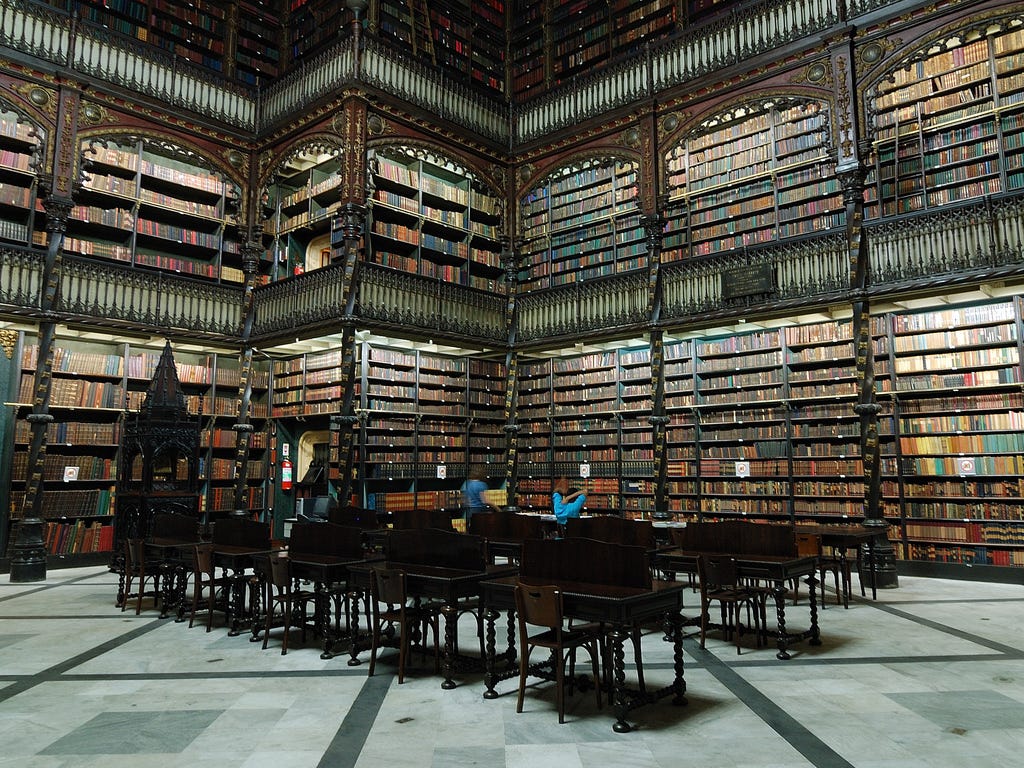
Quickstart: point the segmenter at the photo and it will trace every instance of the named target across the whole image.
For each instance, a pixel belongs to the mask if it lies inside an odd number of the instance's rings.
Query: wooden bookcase
[[[40,159],[41,143],[31,124],[20,120],[18,115],[11,111],[0,110],[0,241],[23,245],[33,244],[34,222],[37,206],[37,193],[36,164]]]
[[[498,194],[465,169],[443,158],[406,147],[388,147],[371,151],[370,161],[374,188],[370,198],[369,260],[407,272],[495,292],[505,292],[500,237],[503,231],[503,208]]]
[[[48,427],[43,506],[48,524],[47,545],[50,554],[70,555],[100,551],[113,545],[112,533],[106,530],[114,520],[121,414],[140,409],[161,353],[158,348],[120,342],[90,342],[58,337],[54,352],[53,376],[49,410],[56,420]],[[234,471],[236,410],[239,381],[238,358],[220,353],[189,353],[175,352],[179,379],[189,413],[202,415],[200,470],[203,509],[208,516],[234,509]],[[21,337],[20,370],[14,429],[14,448],[11,469],[11,523],[20,520],[27,479],[31,429],[26,417],[30,413],[38,351],[35,339]],[[261,516],[264,510],[267,446],[267,401],[268,370],[255,370],[250,419],[254,426],[248,468],[248,510]]]
[[[126,262],[134,266],[175,272],[220,282],[242,283],[244,279],[241,262],[237,212],[240,190],[220,173],[199,166],[199,159],[183,150],[179,153],[143,139],[130,144],[114,141],[84,142],[81,149],[86,178],[69,219],[64,244],[65,252]]]
[[[595,159],[584,163],[564,167],[555,171],[520,200],[521,233],[525,243],[519,285],[525,291],[549,287],[645,268],[647,264],[646,243],[639,216],[636,163]]]
[[[831,155],[830,117],[827,104],[803,98],[754,102],[705,120],[666,153],[666,186],[669,216],[663,243],[663,260],[675,260],[727,251],[845,226],[845,213]]]
[[[696,404],[693,343],[690,339],[665,343],[664,352],[664,405],[667,418],[665,445],[667,466],[667,496],[668,510],[675,514],[689,516],[699,511],[699,499],[697,475],[697,453]]]
[[[377,32],[386,41],[418,58],[440,67],[457,82],[470,84],[493,95],[505,94],[506,0],[452,0],[443,4],[425,1],[405,2],[398,0],[382,0],[374,7]]]
[[[646,43],[668,36],[677,29],[677,0],[614,0],[608,3],[560,2],[553,0],[519,0],[511,4],[512,17],[516,22],[510,30],[510,52],[511,93],[516,99],[532,95],[531,91],[546,83],[557,84],[581,75],[610,60],[640,50]]]
[[[265,217],[263,227],[266,247],[262,268],[262,279],[275,280],[328,266],[332,259],[331,224],[341,206],[340,193],[341,178],[338,174],[341,162],[340,152],[309,152],[300,153],[286,161],[279,169],[263,197]]]
[[[932,209],[955,202],[1024,188],[1024,32],[1016,28],[1000,30],[966,43],[959,39],[937,46],[940,52],[907,62],[907,67],[895,71],[893,80],[879,85],[874,98],[874,162],[866,193],[867,215],[874,218],[896,216],[914,211]]]
[[[906,560],[978,565],[1024,566],[1024,415],[1024,400],[1021,393],[1021,299],[927,312],[888,315],[880,320],[875,352],[889,356],[888,375],[876,378],[879,397],[890,401],[896,432],[894,459],[887,467],[897,472],[884,478],[887,507],[901,509],[901,553]]]

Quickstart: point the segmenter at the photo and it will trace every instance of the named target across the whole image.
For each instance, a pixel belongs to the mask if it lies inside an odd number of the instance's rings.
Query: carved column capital
[[[43,207],[47,214],[45,231],[52,233],[64,233],[72,210],[74,206],[74,201],[68,197],[50,194],[43,198]]]
[[[849,205],[863,200],[863,196],[868,170],[862,164],[846,170],[837,171],[837,176],[842,189],[844,204]]]

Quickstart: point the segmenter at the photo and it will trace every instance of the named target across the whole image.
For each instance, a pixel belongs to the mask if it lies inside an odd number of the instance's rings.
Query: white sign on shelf
[[[438,464],[436,468],[436,475],[437,479],[442,479],[440,480],[446,479],[446,465],[442,464]]]
[[[964,475],[976,475],[976,463],[974,457],[961,457],[958,461],[959,474]]]
[[[282,458],[288,458],[290,455],[290,444],[286,442],[281,444],[281,452]]]
[[[747,461],[737,461],[735,464],[735,476],[742,478],[747,478],[750,474],[750,463]]]
[[[79,476],[79,466],[64,466],[63,481],[66,482],[70,482],[77,481]]]
[[[579,466],[579,476],[584,479],[590,478],[590,467],[589,463],[581,463]]]

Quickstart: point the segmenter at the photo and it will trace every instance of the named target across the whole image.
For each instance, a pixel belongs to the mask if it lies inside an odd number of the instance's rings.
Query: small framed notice
[[[63,481],[66,482],[70,482],[77,481],[79,476],[79,466],[64,466]]]
[[[446,465],[442,464],[438,464],[436,468],[436,479],[446,479]]]
[[[579,476],[584,479],[590,478],[590,467],[589,463],[581,463],[579,466]]]
[[[976,463],[974,457],[960,457],[958,460],[958,470],[960,475],[976,475]]]
[[[737,461],[735,464],[735,476],[742,478],[747,478],[750,474],[750,465],[748,461]]]

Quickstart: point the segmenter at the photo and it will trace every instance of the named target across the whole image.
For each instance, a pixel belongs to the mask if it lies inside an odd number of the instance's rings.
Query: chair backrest
[[[796,539],[797,555],[808,557],[820,557],[822,550],[822,544],[820,535],[810,533],[796,532]]]
[[[556,586],[550,585],[530,585],[519,582],[515,589],[515,599],[517,615],[523,622],[527,624],[555,629],[561,628],[563,619],[561,596],[560,590]]]
[[[723,588],[731,588],[736,586],[738,582],[738,574],[736,560],[732,557],[726,555],[712,554],[700,554],[698,558],[698,576],[702,591]]]
[[[490,512],[483,512],[475,514],[469,519],[469,533],[482,536],[489,539],[499,539],[506,540],[510,537],[515,513],[507,510],[499,510]]]
[[[795,526],[758,523],[746,521],[722,521],[718,522],[689,522],[685,527],[672,529],[672,537],[674,545],[686,551],[748,555],[766,554],[773,555],[796,555],[796,535]]]
[[[150,537],[187,542],[196,542],[200,541],[199,530],[199,522],[197,518],[186,515],[173,513],[158,513],[153,515],[150,531]]]
[[[642,546],[653,550],[656,546],[653,524],[650,520],[636,520],[606,515],[583,518],[569,518],[565,523],[567,537],[578,538],[586,538],[622,544]]]
[[[537,584],[571,582],[583,582],[587,583],[649,589],[652,583],[648,552],[644,547],[611,543],[581,538],[559,539],[524,539],[520,564],[520,576],[522,580]]]
[[[270,527],[265,523],[244,518],[224,518],[213,523],[212,542],[216,544],[226,544],[235,546],[271,549]]]
[[[125,539],[125,568],[136,573],[142,570],[145,564],[144,543],[143,539],[133,538]]]
[[[193,550],[194,557],[193,562],[193,567],[194,573],[208,576],[213,574],[214,569],[213,560],[213,545],[210,543],[200,543],[194,545]]]
[[[344,526],[356,527],[367,530],[375,530],[382,527],[375,511],[349,505],[344,507],[332,508],[328,510],[328,522]]]
[[[286,592],[290,590],[291,584],[291,578],[288,557],[277,553],[269,555],[270,577],[270,583],[280,592]]]
[[[407,598],[405,575],[404,570],[382,567],[374,567],[371,573],[371,597],[377,601],[393,605],[404,605]]]
[[[397,512],[392,515],[392,525],[394,529],[401,530],[431,528],[435,528],[443,530],[452,530],[451,513],[445,510],[433,509],[416,509],[401,512]]]
[[[289,550],[293,555],[304,554],[326,555],[361,559],[364,553],[363,540],[363,528],[344,526],[331,523],[297,523],[292,526],[289,541]]]
[[[385,556],[387,560],[402,563],[429,565],[473,571],[483,571],[486,565],[484,539],[479,536],[459,533],[453,530],[427,529],[389,530],[385,546]]]

